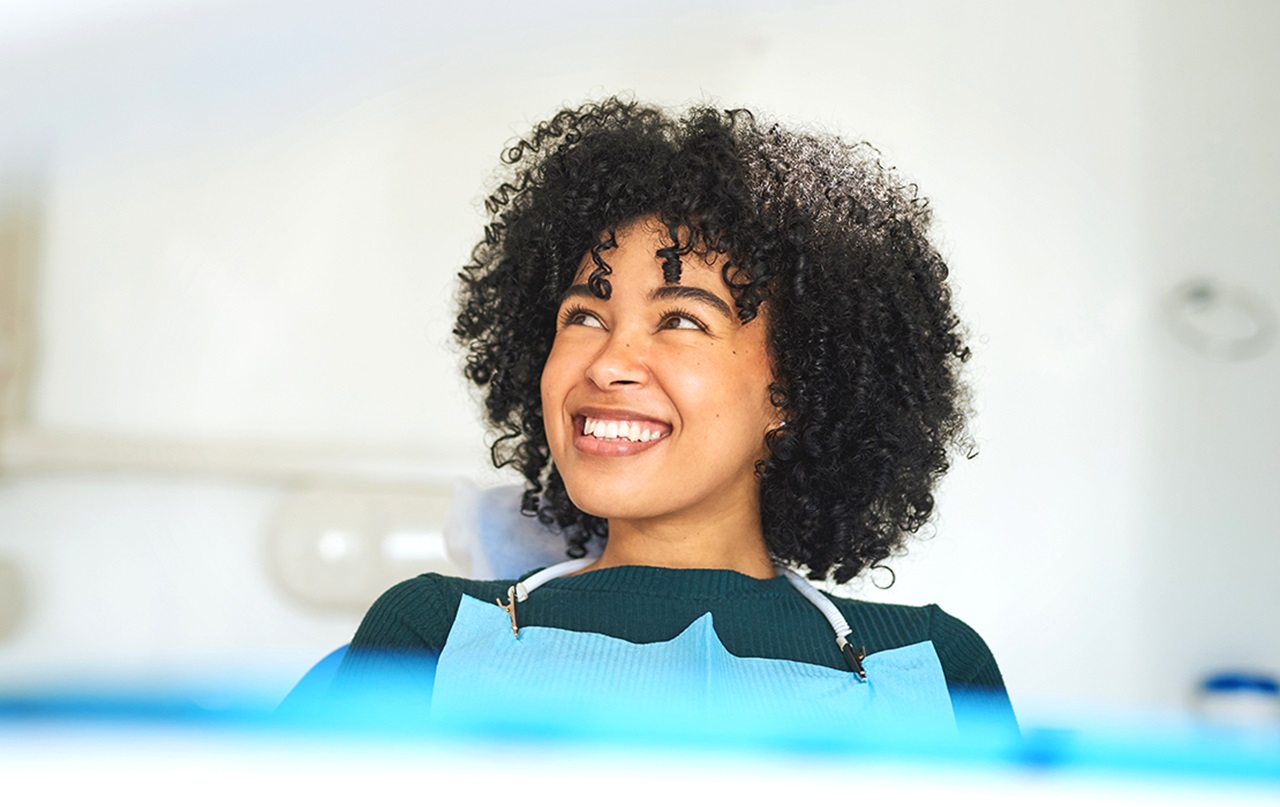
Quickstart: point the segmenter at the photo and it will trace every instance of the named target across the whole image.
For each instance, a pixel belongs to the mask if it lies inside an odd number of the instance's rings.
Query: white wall
[[[1275,504],[1280,485],[1280,349],[1244,361],[1219,363],[1194,354],[1161,329],[1154,332],[1144,355],[1144,432],[1145,542],[1143,546],[1142,617],[1153,698],[1175,698],[1181,670],[1243,669],[1280,670],[1280,592],[1276,584],[1280,545]],[[1147,294],[1166,295],[1177,280],[1206,276],[1280,308],[1280,266],[1273,245],[1280,204],[1280,55],[1273,46],[1280,27],[1280,8],[1268,3],[1211,5],[1182,2],[1152,17],[1144,33],[1143,202]]]
[[[1267,4],[989,2],[822,5],[718,4],[690,13],[663,2],[605,18],[574,2],[492,24],[493,8],[446,12],[391,2],[355,13],[341,4],[189,7],[9,49],[8,63],[47,77],[43,86],[0,81],[0,101],[22,112],[0,141],[3,159],[41,177],[43,234],[38,291],[38,371],[32,392],[32,424],[45,431],[169,441],[202,458],[216,445],[248,446],[259,453],[314,446],[403,461],[422,479],[483,468],[481,433],[448,346],[450,281],[482,225],[478,203],[502,143],[563,103],[624,89],[654,101],[743,104],[873,141],[931,196],[962,309],[974,332],[978,459],[959,462],[943,490],[937,534],[897,564],[898,585],[884,595],[865,585],[859,595],[940,604],[978,627],[995,650],[1017,703],[1032,711],[1067,702],[1179,709],[1204,670],[1242,662],[1280,670],[1269,570],[1280,560],[1266,497],[1276,481],[1276,350],[1247,364],[1213,365],[1183,351],[1161,329],[1162,296],[1188,274],[1222,275],[1280,304],[1277,275],[1261,248],[1276,209],[1277,17]],[[259,658],[268,644],[301,660],[343,640],[355,618],[310,613],[268,584],[257,566],[271,513],[300,478],[11,475],[0,481],[0,551],[19,557],[35,582],[26,631],[0,647],[0,681],[105,657],[145,664],[217,653],[239,662]],[[140,637],[184,627],[201,640],[163,650],[139,637],[108,653],[102,627],[76,623],[82,600],[111,601],[106,623],[120,627],[148,604],[172,602],[172,618]],[[178,563],[185,585],[166,588],[158,572]],[[107,570],[120,585],[84,584],[91,570]],[[253,632],[226,630],[254,612]]]

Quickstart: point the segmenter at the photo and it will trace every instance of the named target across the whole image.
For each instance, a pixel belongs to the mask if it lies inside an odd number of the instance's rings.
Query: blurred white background
[[[1197,681],[1217,669],[1280,672],[1280,533],[1272,504],[1280,488],[1280,351],[1268,342],[1280,289],[1271,233],[1280,212],[1280,4],[1139,0],[850,3],[652,2],[624,9],[568,0],[522,9],[499,3],[48,0],[0,6],[0,692],[91,682],[173,683],[197,676],[255,675],[281,696],[313,660],[346,641],[378,588],[417,569],[448,568],[437,539],[455,477],[511,482],[493,471],[450,338],[452,279],[484,225],[480,204],[503,144],[562,105],[625,90],[653,103],[743,105],[873,142],[930,196],[960,305],[974,335],[978,458],[957,463],[943,489],[936,533],[897,563],[894,588],[855,587],[856,596],[941,605],[979,629],[994,650],[1023,717],[1084,708],[1179,712],[1191,708]]]

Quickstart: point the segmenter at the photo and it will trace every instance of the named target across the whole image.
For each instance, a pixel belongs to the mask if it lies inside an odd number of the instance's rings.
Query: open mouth
[[[579,435],[602,441],[641,443],[649,443],[661,439],[669,434],[672,429],[667,424],[651,420],[599,418],[579,415],[574,418],[575,429]]]

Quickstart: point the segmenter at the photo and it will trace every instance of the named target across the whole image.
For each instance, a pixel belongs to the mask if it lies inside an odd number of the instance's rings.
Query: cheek
[[[762,434],[773,419],[773,408],[769,401],[769,386],[773,379],[769,362],[763,355],[740,352],[736,355],[730,355],[727,360],[690,361],[681,363],[677,372],[673,366],[663,377],[664,387],[686,417],[697,416],[753,433],[758,430]]]
[[[549,428],[557,421],[550,416],[559,411],[566,388],[564,382],[567,370],[562,352],[558,353],[554,345],[544,365],[540,380],[540,389],[545,423]]]
[[[770,401],[770,386],[774,380],[770,361],[764,350],[738,354],[739,361],[734,376],[736,383],[734,397],[729,403],[736,406],[745,420],[749,420],[753,429],[758,426],[761,432],[771,426],[775,419],[773,406]]]
[[[731,361],[727,363],[723,373],[726,383],[734,386],[742,393],[752,393],[762,389],[766,390],[773,379],[771,365],[766,351],[753,346],[749,348],[739,348],[733,352]]]
[[[577,386],[584,382],[591,358],[591,352],[581,340],[557,338],[553,343],[540,375],[540,388],[544,430],[554,452],[560,449],[560,443],[571,438],[572,427],[566,420],[565,410],[566,402]]]

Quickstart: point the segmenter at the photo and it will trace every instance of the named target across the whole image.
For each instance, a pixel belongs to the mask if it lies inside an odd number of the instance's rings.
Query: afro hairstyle
[[[618,228],[647,217],[665,224],[671,243],[657,253],[667,283],[679,282],[682,254],[713,251],[725,256],[721,272],[744,323],[765,311],[775,378],[770,397],[786,422],[765,436],[770,455],[760,463],[762,531],[774,561],[807,569],[809,577],[845,582],[904,550],[906,539],[929,521],[934,509],[934,489],[956,449],[968,448],[968,400],[959,369],[970,353],[947,283],[948,267],[927,238],[929,204],[866,143],[849,144],[834,136],[786,129],[746,111],[695,107],[678,114],[627,99],[612,98],[559,112],[502,151],[503,173],[485,204],[490,220],[462,272],[454,334],[466,350],[465,374],[481,391],[495,466],[514,466],[527,480],[521,510],[564,533],[569,557],[582,557],[593,539],[607,539],[607,522],[574,506],[551,459],[543,424],[540,377],[553,342],[560,300],[589,254],[594,268],[587,282],[597,297],[609,297],[607,251]]]

